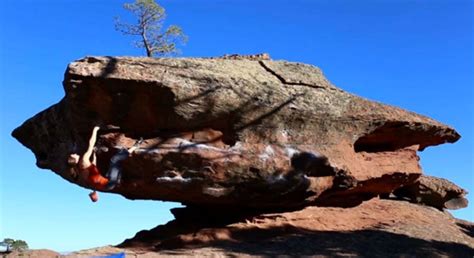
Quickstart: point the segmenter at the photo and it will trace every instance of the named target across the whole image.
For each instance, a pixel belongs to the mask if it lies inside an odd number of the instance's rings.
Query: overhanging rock
[[[394,107],[367,100],[345,92],[331,84],[315,66],[284,61],[181,58],[86,57],[71,63],[66,72],[64,81],[65,97],[58,103],[31,118],[13,132],[13,136],[34,152],[39,167],[52,170],[70,182],[76,183],[67,162],[70,153],[84,153],[93,126],[100,125],[101,129],[96,148],[99,170],[107,171],[110,158],[118,149],[131,147],[141,136],[144,140],[139,149],[122,163],[122,183],[111,191],[132,199],[149,199],[181,202],[188,205],[209,206],[216,205],[268,209],[289,209],[312,205],[352,206],[378,195],[389,193],[402,186],[415,182],[421,172],[417,151],[426,147],[459,140],[460,136],[454,129],[428,118]]]

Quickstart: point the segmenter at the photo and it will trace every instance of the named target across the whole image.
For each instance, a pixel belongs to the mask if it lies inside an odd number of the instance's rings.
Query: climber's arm
[[[97,133],[100,128],[97,126],[96,125],[93,129],[92,134],[89,140],[89,143],[88,148],[84,154],[83,155],[81,161],[81,166],[84,168],[88,167],[92,164],[91,163],[90,159],[93,153],[94,148],[97,138]]]
[[[92,164],[95,165],[97,164],[97,156],[95,150],[92,155]]]

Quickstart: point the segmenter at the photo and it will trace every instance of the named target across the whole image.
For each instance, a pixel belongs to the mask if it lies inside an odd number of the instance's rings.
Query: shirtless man
[[[72,154],[69,156],[68,163],[74,167],[75,176],[87,185],[94,189],[89,195],[92,202],[97,202],[99,197],[96,190],[110,190],[116,187],[120,181],[121,173],[121,169],[119,165],[119,162],[127,158],[134,150],[138,148],[139,140],[131,149],[121,149],[117,154],[112,157],[108,172],[106,177],[102,176],[96,165],[96,155],[94,151],[94,147],[97,139],[97,134],[100,128],[96,125],[93,129],[86,152],[81,157],[77,154]]]
[[[93,129],[92,134],[89,140],[89,144],[87,149],[85,153],[81,156],[75,153],[69,155],[68,163],[74,167],[75,176],[79,178],[83,182],[87,185],[94,189],[103,190],[109,181],[107,178],[102,176],[96,165],[96,156],[94,152],[94,148],[96,141],[97,137],[97,133],[100,129],[97,125]],[[98,195],[95,190],[89,194],[92,201],[95,202],[98,200]]]

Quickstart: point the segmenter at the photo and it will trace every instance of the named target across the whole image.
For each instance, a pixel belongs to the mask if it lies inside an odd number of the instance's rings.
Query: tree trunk
[[[145,40],[145,45],[147,56],[148,57],[152,57],[152,52],[147,43],[146,42]]]
[[[142,36],[143,41],[146,51],[147,57],[152,57],[152,50],[150,46],[146,37],[145,31],[144,33],[143,31]]]

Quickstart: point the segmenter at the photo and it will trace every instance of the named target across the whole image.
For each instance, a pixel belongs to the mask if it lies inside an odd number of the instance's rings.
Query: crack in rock
[[[276,77],[284,84],[289,85],[304,86],[308,86],[308,87],[321,89],[326,88],[326,87],[319,85],[310,84],[302,82],[290,82],[285,79],[285,78],[277,73],[269,67],[262,61],[259,61],[259,63],[266,71],[270,73]]]

